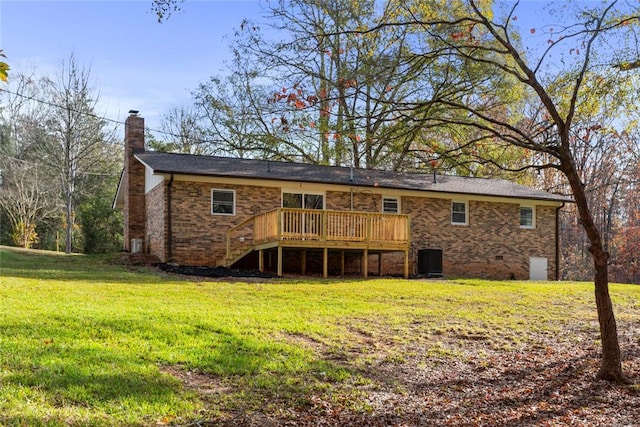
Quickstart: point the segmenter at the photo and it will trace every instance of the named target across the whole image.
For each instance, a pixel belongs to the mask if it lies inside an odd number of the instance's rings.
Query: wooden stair
[[[254,251],[254,246],[247,248],[242,248],[242,250],[235,250],[228,254],[225,260],[224,267],[230,267],[234,264],[239,261],[247,255]]]

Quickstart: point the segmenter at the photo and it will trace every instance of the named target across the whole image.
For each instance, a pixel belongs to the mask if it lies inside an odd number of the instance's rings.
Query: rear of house
[[[381,171],[256,160],[150,152],[144,152],[144,120],[136,115],[128,117],[125,133],[125,166],[114,205],[123,208],[125,219],[125,249],[153,254],[164,262],[193,265],[253,268],[280,274],[361,275],[395,275],[407,277],[418,274],[505,279],[558,279],[558,211],[569,198],[540,191],[506,181],[425,174],[403,174]]]

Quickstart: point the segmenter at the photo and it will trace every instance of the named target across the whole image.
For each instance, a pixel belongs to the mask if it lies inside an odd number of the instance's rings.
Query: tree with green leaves
[[[196,104],[203,112],[208,130],[206,140],[232,155],[293,160],[315,163],[398,170],[436,167],[468,175],[497,174],[501,170],[485,161],[484,165],[478,165],[477,146],[463,157],[444,156],[450,146],[441,129],[437,131],[426,126],[412,126],[432,114],[436,104],[426,104],[422,111],[402,109],[400,105],[456,92],[463,96],[471,91],[471,87],[449,86],[448,76],[457,71],[443,42],[406,27],[385,27],[372,33],[361,30],[376,25],[390,16],[401,16],[403,2],[363,0],[279,0],[268,2],[263,22],[243,21],[231,45],[233,60],[225,74],[213,77],[195,92]],[[492,152],[487,145],[482,157],[501,164],[524,157],[524,151],[511,147]],[[503,79],[500,91],[492,94],[513,100],[522,95],[508,79]],[[455,140],[474,139],[463,127],[455,127],[447,135]],[[178,2],[155,2],[165,20],[172,9],[168,5],[181,6]],[[431,53],[418,58],[407,55],[415,46],[423,46]],[[443,19],[450,18],[455,8],[443,7],[434,9]],[[473,67],[476,74],[484,73],[483,67],[477,64]]]
[[[123,246],[123,217],[121,211],[113,209],[113,189],[117,187],[117,180],[118,174],[112,174],[110,178],[97,180],[93,193],[83,198],[79,204],[77,211],[78,223],[80,227],[81,248],[83,253],[110,253],[120,251]],[[118,161],[113,169],[121,167]]]
[[[359,168],[385,168],[397,170],[412,167],[424,149],[416,150],[429,132],[406,126],[407,117],[391,107],[390,99],[410,100],[425,89],[437,93],[440,69],[426,74],[423,68],[402,61],[410,35],[402,29],[389,29],[384,32],[361,34],[352,30],[376,24],[386,15],[393,2],[388,2],[380,9],[373,0],[343,1],[282,0],[268,3],[265,20],[260,23],[246,21],[241,24],[232,43],[233,60],[226,75],[215,76],[195,92],[196,102],[208,120],[208,139],[234,155],[295,160],[323,164],[352,165]]]
[[[628,381],[622,370],[621,355],[613,306],[609,292],[608,263],[610,256],[604,244],[602,231],[595,220],[596,207],[589,200],[578,159],[579,151],[593,140],[581,138],[584,122],[580,120],[580,107],[592,98],[586,87],[621,77],[610,64],[619,64],[626,53],[625,43],[638,27],[637,11],[627,4],[613,1],[598,5],[568,2],[555,6],[558,12],[564,12],[558,26],[530,29],[530,34],[542,34],[541,38],[521,40],[515,27],[518,21],[519,3],[500,3],[501,7],[492,7],[488,2],[468,0],[456,6],[455,19],[444,19],[431,13],[432,7],[445,6],[440,1],[407,3],[404,7],[404,14],[395,20],[390,20],[369,31],[403,26],[439,39],[458,71],[450,76],[450,85],[474,87],[467,96],[458,96],[461,92],[455,92],[402,107],[419,110],[438,104],[441,114],[433,115],[415,126],[465,127],[477,133],[478,137],[459,146],[460,150],[472,148],[482,143],[505,148],[513,146],[529,151],[530,162],[515,169],[556,170],[562,174],[575,201],[581,223],[590,242],[589,251],[592,255],[596,302],[602,348],[601,366],[597,378],[622,382]],[[507,78],[527,93],[527,102],[516,110],[503,99],[492,96],[499,89],[495,84]],[[525,49],[520,46],[541,39],[544,45]],[[417,58],[433,54],[414,49],[411,55]],[[574,6],[576,12],[572,20],[567,15]],[[482,65],[483,73],[474,72],[478,63]]]

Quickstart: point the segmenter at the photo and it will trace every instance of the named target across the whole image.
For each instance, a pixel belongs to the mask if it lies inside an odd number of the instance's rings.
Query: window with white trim
[[[452,201],[451,208],[451,223],[457,225],[468,225],[468,203],[460,201]]]
[[[211,213],[215,215],[235,215],[235,190],[219,189],[211,189]]]
[[[520,228],[535,228],[535,207],[531,206],[520,206]]]
[[[395,214],[400,213],[400,203],[398,198],[392,197],[383,197],[382,200],[382,212],[384,213],[391,214]]]

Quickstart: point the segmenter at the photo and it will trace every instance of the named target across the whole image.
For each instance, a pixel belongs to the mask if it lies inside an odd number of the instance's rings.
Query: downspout
[[[350,190],[350,211],[353,211],[354,209],[354,194],[353,187],[351,187]]]
[[[561,209],[566,205],[562,201],[562,205],[556,208],[556,216],[555,220],[556,224],[555,243],[555,263],[556,267],[555,270],[556,281],[560,281],[560,228],[559,213]]]
[[[171,192],[172,184],[174,180],[174,174],[171,174],[167,187],[167,222],[166,226],[167,230],[167,262],[172,262],[172,203]]]

